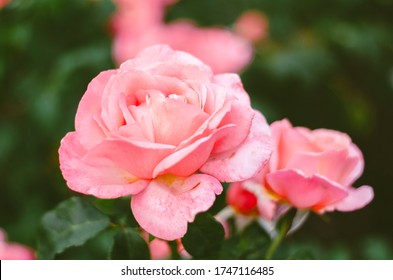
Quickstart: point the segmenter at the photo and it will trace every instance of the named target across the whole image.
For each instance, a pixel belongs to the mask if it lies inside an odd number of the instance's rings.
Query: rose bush
[[[8,242],[4,231],[0,229],[0,260],[31,260],[36,259],[35,254],[33,250],[23,245],[16,243]]]
[[[293,127],[287,119],[272,123],[271,127],[275,149],[267,166],[257,175],[253,178],[245,181],[231,184],[227,194],[227,203],[238,212],[244,215],[258,215],[267,220],[277,220],[287,207],[292,207],[303,210],[311,210],[320,214],[331,211],[351,211],[359,209],[368,204],[373,199],[373,189],[369,186],[363,186],[353,189],[352,184],[359,178],[363,171],[364,163],[362,153],[346,134],[334,130],[322,129],[310,130],[303,127]]]
[[[216,195],[221,193],[222,187],[219,181],[231,182],[245,180],[255,175],[269,159],[272,149],[270,130],[262,114],[251,108],[249,98],[236,74],[213,75],[210,68],[194,57],[184,52],[174,51],[167,46],[158,45],[145,49],[133,59],[122,64],[119,69],[102,72],[92,81],[80,102],[75,119],[75,131],[69,133],[62,139],[59,151],[61,171],[70,189],[101,198],[115,198],[132,194],[131,209],[138,223],[148,232],[161,239],[172,240],[182,237],[187,232],[187,223],[192,221],[197,213],[205,211],[213,204]]]

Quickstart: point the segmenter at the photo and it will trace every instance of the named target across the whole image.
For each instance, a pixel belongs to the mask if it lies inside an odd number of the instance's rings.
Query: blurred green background
[[[256,54],[253,62],[241,75],[245,87],[251,96],[254,107],[262,110],[269,122],[284,118],[289,118],[294,125],[315,128],[330,128],[347,132],[363,152],[366,164],[364,174],[354,186],[366,184],[374,187],[375,197],[372,203],[362,210],[349,213],[334,213],[324,217],[312,216],[301,230],[287,240],[287,250],[309,249],[314,258],[393,259],[393,189],[391,185],[393,181],[393,6],[392,0],[333,0],[329,1],[303,0],[182,0],[168,10],[167,19],[191,18],[203,26],[219,25],[229,27],[242,12],[249,9],[260,9],[269,19],[269,36],[256,46]],[[74,130],[73,123],[78,103],[90,80],[101,71],[115,67],[111,55],[111,37],[108,21],[115,8],[110,0],[14,0],[0,12],[0,227],[6,229],[10,240],[36,247],[36,238],[41,216],[61,201],[75,194],[67,188],[59,169],[57,152],[61,138],[69,131]],[[89,253],[84,252],[86,258],[102,257],[93,250]],[[218,199],[216,208],[223,204],[224,195]]]

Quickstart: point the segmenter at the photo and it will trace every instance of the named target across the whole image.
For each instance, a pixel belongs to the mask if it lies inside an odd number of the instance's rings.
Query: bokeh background
[[[364,174],[354,186],[366,184],[374,187],[375,197],[372,203],[362,210],[349,213],[334,213],[321,217],[312,215],[302,229],[286,240],[287,251],[306,247],[312,258],[335,259],[393,259],[393,117],[393,0],[296,0],[182,0],[168,9],[166,19],[190,18],[202,26],[224,26],[229,28],[244,10],[257,9],[266,14],[269,24],[268,36],[255,45],[255,58],[241,75],[245,87],[251,97],[254,107],[260,109],[270,122],[287,117],[296,126],[336,129],[348,133],[364,154],[366,164]],[[62,137],[69,131],[74,130],[73,122],[78,103],[90,80],[101,71],[115,67],[111,54],[112,36],[108,22],[115,8],[110,0],[14,0],[0,10],[0,227],[6,230],[10,240],[35,247],[41,215],[74,194],[68,189],[60,173],[57,152]],[[62,256],[66,258],[101,258],[100,246],[93,242]],[[224,202],[224,195],[217,200],[217,210]]]

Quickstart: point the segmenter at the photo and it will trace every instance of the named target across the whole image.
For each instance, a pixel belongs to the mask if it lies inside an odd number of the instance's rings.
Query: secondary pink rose
[[[158,45],[145,49],[133,59],[122,64],[119,69],[102,72],[90,83],[79,105],[75,120],[75,132],[68,133],[63,139],[59,150],[61,171],[70,189],[101,198],[113,198],[132,195],[131,209],[139,224],[152,235],[168,241],[180,238],[187,232],[187,223],[193,221],[196,214],[208,210],[222,190],[221,181],[230,182],[244,180],[254,176],[268,160],[272,151],[270,130],[263,116],[251,108],[249,98],[236,74],[213,75],[210,68],[194,57],[184,52],[174,51],[167,46]]]
[[[5,232],[0,229],[0,260],[32,260],[36,259],[35,255],[32,249],[29,248],[23,245],[16,243],[8,242],[6,236]]]
[[[274,151],[268,165],[254,178],[240,183],[232,184],[228,192],[230,194],[234,189],[241,188],[248,192],[253,201],[257,199],[256,209],[262,217],[268,220],[275,220],[280,214],[278,210],[279,205],[287,205],[300,209],[309,209],[320,214],[329,211],[351,211],[359,209],[367,205],[373,199],[373,190],[370,186],[352,187],[353,183],[359,178],[363,171],[364,163],[362,153],[346,134],[334,130],[322,129],[311,130],[303,127],[294,127],[286,120],[274,122],[271,126],[275,147]],[[244,208],[252,202],[239,200],[235,203],[231,202],[230,195],[227,200],[235,209]]]
[[[133,58],[138,52],[146,47],[157,44],[167,44],[173,49],[187,52],[195,56],[211,67],[214,73],[238,72],[244,68],[251,60],[253,56],[253,50],[249,41],[226,29],[217,27],[201,28],[190,22],[185,20],[181,20],[167,24],[163,20],[165,6],[174,1],[152,0],[145,1],[131,0],[127,0],[127,5],[119,3],[117,11],[114,16],[112,23],[115,33],[113,45],[113,52],[116,63],[120,64],[128,59]]]

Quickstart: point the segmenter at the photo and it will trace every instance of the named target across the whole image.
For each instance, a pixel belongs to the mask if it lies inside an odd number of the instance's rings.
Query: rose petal
[[[249,106],[245,106],[239,102],[234,100],[231,104],[231,110],[225,116],[220,123],[220,126],[233,125],[231,129],[228,134],[224,134],[221,138],[217,140],[212,152],[213,153],[221,153],[235,148],[241,144],[246,138],[250,132],[250,130],[254,117],[255,111]]]
[[[105,139],[103,142],[91,149],[83,159],[84,162],[93,165],[98,163],[107,164],[112,164],[141,179],[152,179],[154,170],[159,162],[174,151],[175,147],[174,146],[142,141],[128,141],[120,139]]]
[[[353,167],[352,172],[349,172],[346,177],[346,183],[347,185],[351,185],[362,175],[364,168],[364,160],[363,155],[361,151],[355,144],[351,143],[349,149],[349,157],[352,158],[356,160],[356,164],[354,168]]]
[[[314,145],[308,137],[301,132],[302,131],[298,126],[295,130],[287,119],[282,119],[284,120],[273,122],[271,125],[272,134],[274,141],[276,147],[269,164],[271,170],[274,171],[274,170],[286,168],[289,161],[300,152],[320,152],[319,148]]]
[[[210,117],[198,107],[194,105],[186,103],[180,100],[172,99],[156,100],[152,97],[149,107],[151,111],[150,114],[152,118],[155,138],[155,142],[177,146],[184,140],[192,136],[202,124]]]
[[[293,159],[288,162],[287,167],[289,169],[297,169],[302,171],[308,176],[315,174],[323,176],[345,187],[350,185],[358,177],[353,177],[359,175],[359,161],[363,161],[362,157],[356,156],[351,156],[347,150],[329,150],[321,153],[300,153],[293,157]]]
[[[238,100],[245,106],[250,106],[250,98],[246,91],[245,91],[242,83],[240,78],[238,74],[231,73],[228,73],[224,74],[220,74],[214,75],[213,80],[214,83],[222,86],[225,87],[226,91],[228,95],[234,97]]]
[[[216,133],[217,135],[216,139],[220,138],[219,134],[225,135],[230,132],[228,130],[230,126],[235,128],[235,124],[224,125],[220,125],[220,124],[225,116],[231,109],[231,101],[225,100],[225,96],[218,96],[214,94],[210,94],[215,98],[215,103],[219,98],[218,104],[214,104],[220,109],[214,110],[207,120],[202,124],[200,126],[194,134],[190,137],[184,140],[180,143],[179,148],[184,148],[198,140],[202,138],[212,134],[212,133]],[[206,108],[204,108],[204,109],[206,113]]]
[[[131,204],[132,211],[139,224],[149,233],[159,238],[166,240],[174,240],[183,237],[187,230],[187,223],[192,222],[197,214],[205,211],[211,207],[215,199],[215,195],[222,193],[222,187],[218,180],[210,176],[201,174],[197,174],[186,178],[177,177],[170,175],[165,175],[153,180],[145,190],[132,197]]]
[[[194,56],[188,53],[180,51],[175,51],[169,47],[169,46],[157,41],[153,47],[150,41],[150,46],[140,51],[134,59],[124,62],[120,67],[121,70],[134,69],[140,69],[152,71],[156,71],[162,67],[169,66],[172,71],[179,71],[179,67],[175,66],[180,64],[184,66],[193,65],[199,68],[200,75],[204,72],[211,75],[211,69],[204,63]],[[164,28],[160,28],[155,30],[162,34],[166,29]],[[174,76],[172,75],[164,75],[167,76]],[[173,48],[179,50],[179,48]],[[160,73],[163,75],[165,73]],[[157,72],[154,73],[158,74]]]
[[[75,127],[78,132],[79,140],[82,145],[87,149],[88,149],[99,143],[105,137],[105,133],[97,122],[95,118],[99,117],[101,110],[101,101],[103,93],[105,86],[108,80],[118,71],[112,70],[102,72],[89,83],[88,87],[79,104],[75,119]]]
[[[274,172],[267,175],[267,181],[272,191],[295,207],[301,209],[311,208],[316,211],[318,211],[329,205],[336,203],[345,198],[348,194],[340,186],[335,183],[317,175],[315,175],[308,177],[299,171],[286,169]]]
[[[59,150],[60,166],[63,175],[67,182],[68,187],[73,190],[81,193],[93,195],[100,198],[115,198],[137,193],[147,186],[148,181],[139,179],[130,173],[108,160],[97,158],[97,161],[91,161],[82,159],[86,152],[80,143],[76,132],[70,132],[63,139]]]
[[[374,193],[372,187],[368,186],[362,186],[358,188],[351,188],[348,190],[348,196],[341,201],[335,205],[335,209],[339,211],[353,211],[362,208],[368,204],[370,203],[374,196]]]
[[[306,129],[301,127],[300,129],[305,130],[304,134],[317,146],[321,151],[330,150],[339,150],[348,149],[352,142],[350,137],[346,134],[339,131],[327,129],[322,128],[313,130]]]
[[[260,171],[267,162],[269,160],[273,147],[270,130],[263,115],[256,111],[249,134],[243,143],[238,147],[230,151],[211,156],[207,163],[202,166],[200,170],[204,173],[209,174],[215,177],[219,180],[229,182],[242,181],[250,178]]]
[[[206,161],[208,159],[213,148],[215,136],[216,135],[212,134],[199,140],[184,148],[179,150],[172,154],[167,157],[160,162],[155,169],[153,175],[155,177],[162,174],[173,174],[177,176],[186,177],[191,175],[197,171]]]
[[[110,78],[105,86],[102,97],[101,104],[102,111],[101,112],[101,117],[108,128],[112,131],[116,131],[121,126],[125,124],[125,117],[122,110],[121,101],[123,95],[126,99],[126,105],[130,106],[141,103],[136,93],[141,90],[152,89],[159,88],[155,79],[150,73],[140,70],[135,69],[127,71],[120,71],[115,75]],[[143,102],[146,100],[145,96],[140,96]]]

